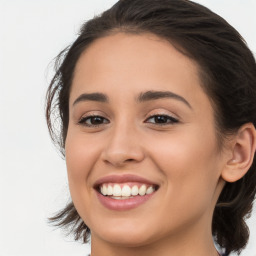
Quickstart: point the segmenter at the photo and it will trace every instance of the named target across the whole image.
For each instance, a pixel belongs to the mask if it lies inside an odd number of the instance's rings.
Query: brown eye
[[[148,123],[152,123],[158,125],[165,125],[177,123],[178,121],[177,119],[167,115],[154,115],[150,117],[145,121]]]
[[[79,125],[80,124],[90,127],[91,126],[98,126],[104,124],[109,123],[109,119],[108,121],[106,118],[99,116],[86,116],[88,117],[84,117],[79,121]]]

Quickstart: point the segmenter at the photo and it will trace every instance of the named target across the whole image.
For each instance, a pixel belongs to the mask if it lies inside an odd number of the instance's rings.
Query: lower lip
[[[133,209],[143,204],[149,200],[155,193],[154,191],[152,194],[150,194],[142,196],[136,196],[132,198],[128,199],[114,199],[110,197],[102,195],[102,194],[97,191],[96,192],[97,196],[102,205],[111,210],[120,211],[128,210]]]

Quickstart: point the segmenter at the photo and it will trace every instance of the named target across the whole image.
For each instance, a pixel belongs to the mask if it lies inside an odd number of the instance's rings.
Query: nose
[[[141,144],[141,140],[138,138],[140,137],[137,130],[128,126],[124,124],[116,127],[112,129],[108,135],[107,143],[105,145],[104,149],[102,153],[102,157],[103,161],[116,167],[120,167],[125,166],[129,163],[138,163],[143,160],[145,156],[143,148]]]

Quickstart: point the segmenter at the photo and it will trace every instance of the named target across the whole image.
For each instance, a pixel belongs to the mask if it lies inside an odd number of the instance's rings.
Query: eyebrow
[[[165,98],[169,98],[178,100],[184,103],[191,109],[192,109],[191,105],[189,103],[186,99],[179,95],[169,91],[148,91],[140,93],[136,100],[139,102],[143,102],[148,101],[161,99]],[[98,93],[96,92],[94,93],[84,93],[82,94],[74,101],[73,106],[80,102],[87,101],[94,101],[106,103],[109,102],[108,96],[102,93]]]
[[[186,99],[179,95],[169,91],[145,91],[147,92],[140,93],[139,97],[138,97],[137,101],[142,102],[148,101],[161,99],[164,98],[169,98],[174,99],[180,101],[184,103],[191,109],[192,109],[192,107]]]
[[[73,106],[80,102],[87,101],[94,101],[101,102],[105,103],[109,101],[107,96],[105,94],[101,93],[84,93],[82,94],[74,101]]]

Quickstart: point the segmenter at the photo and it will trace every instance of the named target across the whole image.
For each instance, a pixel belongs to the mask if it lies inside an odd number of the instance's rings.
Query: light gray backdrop
[[[64,237],[61,232],[47,225],[45,218],[65,204],[69,197],[65,164],[50,141],[44,118],[44,95],[52,73],[52,66],[48,64],[62,49],[74,40],[82,22],[101,12],[112,5],[116,0],[13,0],[0,0],[0,140],[0,256],[58,256],[85,256],[89,251],[89,246],[82,245]],[[251,49],[256,53],[256,0],[197,0],[197,2],[204,4],[225,18],[238,30],[247,41]],[[248,222],[251,230],[251,239],[242,256],[256,256],[256,211],[254,211],[253,216]]]

